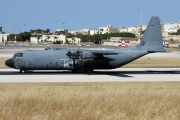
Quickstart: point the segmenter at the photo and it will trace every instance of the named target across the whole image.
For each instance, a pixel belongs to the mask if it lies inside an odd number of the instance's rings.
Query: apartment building
[[[105,27],[99,27],[99,34],[113,33],[115,33],[120,32],[117,30],[119,29],[110,25],[109,25]]]
[[[70,30],[67,32],[74,35],[81,34],[86,35],[90,35],[90,29],[83,29],[79,30]]]
[[[138,34],[139,32],[138,28],[136,27],[132,27],[124,28],[124,27],[119,31],[122,32],[129,32],[134,34]]]
[[[173,23],[175,22],[164,24],[163,27],[163,31],[165,32],[172,33],[177,32],[178,29],[180,29],[180,20],[179,23]]]
[[[141,24],[143,25],[139,25],[136,27],[127,27],[129,28],[122,27],[120,30],[120,32],[128,32],[132,33],[136,35],[139,35],[140,33],[140,31],[142,31],[146,30],[147,26],[148,25]]]

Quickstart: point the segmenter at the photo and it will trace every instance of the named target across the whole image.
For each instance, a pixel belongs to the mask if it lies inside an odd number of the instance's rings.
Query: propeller
[[[81,52],[78,50],[68,50],[66,54],[68,56],[73,59],[78,59],[80,55]]]

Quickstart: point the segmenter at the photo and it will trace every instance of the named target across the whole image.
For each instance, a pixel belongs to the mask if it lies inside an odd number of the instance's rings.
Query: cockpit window
[[[17,53],[16,56],[19,57],[23,57],[23,53]]]
[[[14,54],[14,56],[12,58],[14,61],[16,57],[23,57],[23,53],[18,53]]]

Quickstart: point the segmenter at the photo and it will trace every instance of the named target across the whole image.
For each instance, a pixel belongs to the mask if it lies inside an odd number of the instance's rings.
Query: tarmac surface
[[[9,83],[28,82],[169,82],[180,81],[180,68],[117,68],[119,69],[107,70],[97,70],[92,73],[72,73],[69,71],[37,71],[25,73],[19,73],[19,70],[11,69],[0,69],[0,82],[3,83]]]

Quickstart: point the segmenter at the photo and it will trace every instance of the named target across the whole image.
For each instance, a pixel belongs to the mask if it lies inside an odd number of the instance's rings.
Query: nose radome
[[[14,68],[14,61],[12,59],[8,59],[7,61],[6,59],[5,65],[9,67]]]

